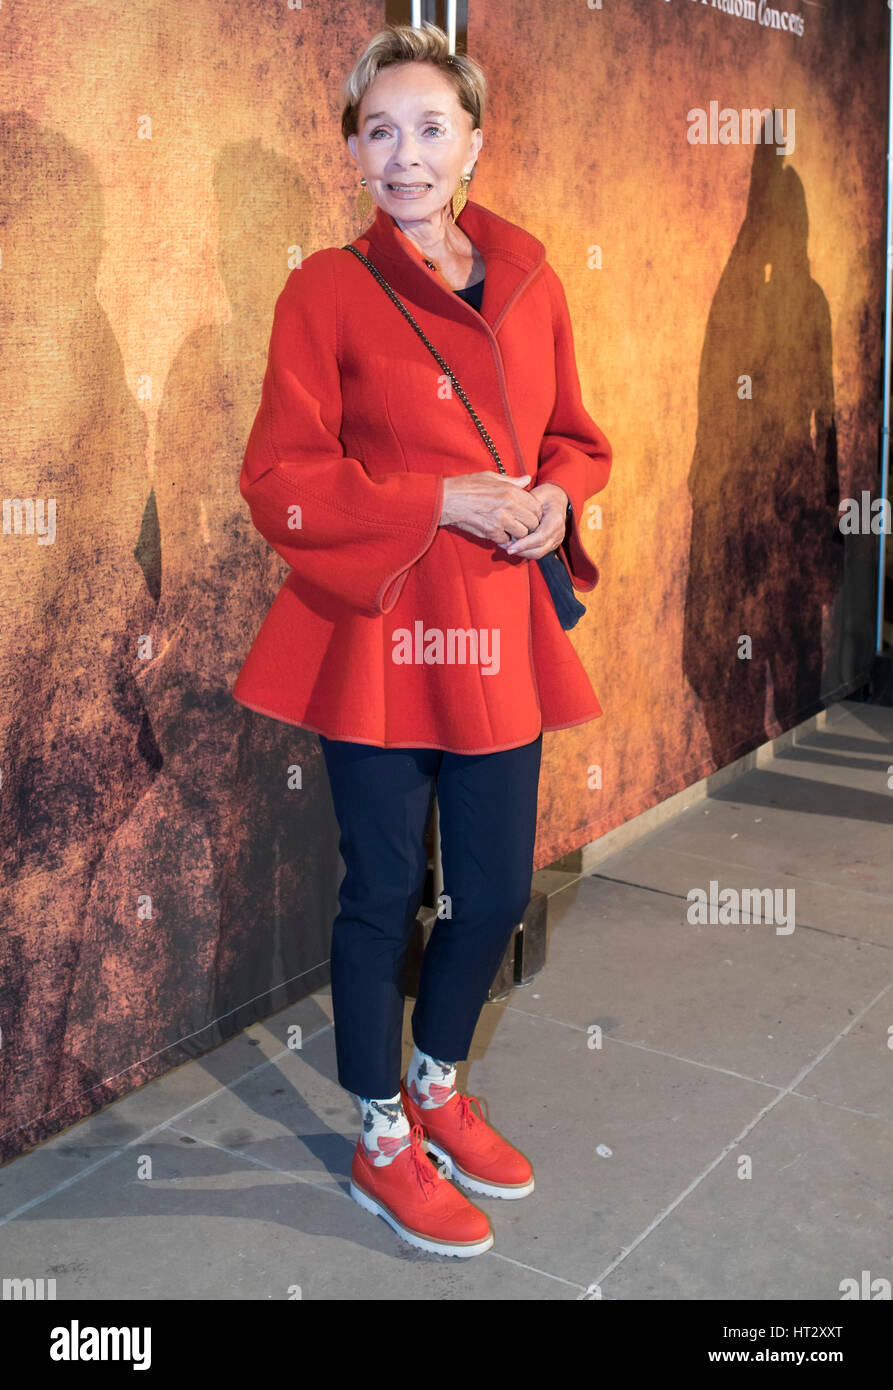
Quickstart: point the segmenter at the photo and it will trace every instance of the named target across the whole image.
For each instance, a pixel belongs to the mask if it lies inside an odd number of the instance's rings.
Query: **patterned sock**
[[[410,1096],[421,1109],[437,1108],[447,1102],[456,1090],[456,1064],[440,1061],[421,1051],[415,1044],[407,1075],[407,1089]]]
[[[368,1099],[356,1096],[362,1113],[364,1147],[374,1166],[383,1166],[390,1163],[410,1142],[410,1124],[403,1108],[399,1091],[394,1097],[387,1099]]]

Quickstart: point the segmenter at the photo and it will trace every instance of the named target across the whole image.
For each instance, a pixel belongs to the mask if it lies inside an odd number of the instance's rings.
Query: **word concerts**
[[[694,3],[701,3],[733,17],[759,23],[761,27],[776,29],[802,37],[804,30],[804,20],[802,15],[774,8],[768,4],[766,0],[734,0],[694,0]]]

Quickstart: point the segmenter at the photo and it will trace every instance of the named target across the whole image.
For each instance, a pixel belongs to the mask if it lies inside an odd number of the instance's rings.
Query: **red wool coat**
[[[523,746],[541,733],[592,720],[603,712],[585,670],[559,620],[539,565],[452,526],[439,527],[444,477],[497,468],[470,416],[427,348],[362,262],[338,246],[317,251],[291,272],[277,300],[260,406],[247,443],[239,486],[255,526],[291,567],[240,670],[232,696],[253,710],[334,738],[387,747],[424,746],[471,754]],[[390,215],[379,209],[373,224],[352,243],[376,265],[454,372],[499,452],[506,474],[561,485],[574,506],[561,554],[577,591],[592,591],[599,577],[579,530],[586,500],[606,486],[612,447],[582,405],[567,301],[540,240],[470,199],[457,220],[486,262],[481,314],[455,294]]]

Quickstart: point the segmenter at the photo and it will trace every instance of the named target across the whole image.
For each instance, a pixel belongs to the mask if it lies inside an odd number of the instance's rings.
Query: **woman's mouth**
[[[433,185],[426,183],[388,183],[386,186],[388,190],[399,197],[416,197],[421,196],[430,191]]]

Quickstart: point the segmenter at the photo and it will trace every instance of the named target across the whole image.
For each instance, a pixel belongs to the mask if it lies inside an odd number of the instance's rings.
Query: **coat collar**
[[[372,261],[398,294],[412,298],[415,304],[466,323],[470,313],[478,322],[482,317],[495,332],[516,296],[545,261],[545,246],[537,237],[469,198],[456,222],[480,251],[485,261],[484,291],[480,314],[458,297],[440,277],[426,265],[424,253],[400,228],[392,216],[379,207],[373,222],[351,243]]]

